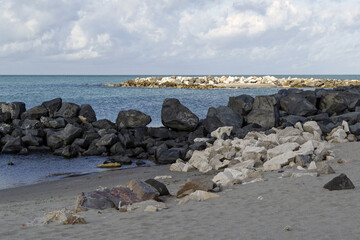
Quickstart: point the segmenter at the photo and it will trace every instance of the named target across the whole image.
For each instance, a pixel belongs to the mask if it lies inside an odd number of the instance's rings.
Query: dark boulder
[[[63,102],[59,110],[54,113],[54,117],[71,118],[78,117],[78,114],[80,110],[80,106],[74,103],[67,102]]]
[[[229,101],[227,106],[237,113],[241,116],[244,116],[248,114],[252,109],[254,101],[254,98],[248,95],[244,94],[236,97],[231,97],[230,96]]]
[[[335,123],[342,123],[342,121],[345,121],[350,122],[348,121],[359,122],[360,120],[360,112],[349,112],[339,115],[330,117],[331,121],[333,121]]]
[[[0,106],[1,112],[6,113],[6,112],[10,113],[11,117],[11,119],[20,119],[22,112],[23,114],[26,110],[25,103],[21,102],[12,102],[10,103],[1,103]]]
[[[116,125],[112,122],[106,119],[102,119],[98,120],[92,123],[93,127],[100,129],[115,129],[116,127]]]
[[[180,159],[184,157],[185,153],[185,149],[181,148],[173,148],[162,151],[161,154],[156,159],[157,163],[160,164],[170,164],[176,162],[176,160],[180,158]]]
[[[322,121],[330,119],[328,113],[322,112],[324,113],[320,113],[316,115],[310,116],[307,117],[307,120],[310,121]]]
[[[146,183],[158,191],[160,196],[165,196],[170,195],[170,194],[165,184],[162,183],[154,179],[149,179],[144,182]]]
[[[325,111],[330,115],[333,115],[334,113],[338,114],[342,114],[347,108],[347,105],[346,100],[343,95],[338,93],[339,92],[329,92],[325,94],[320,98],[319,108],[320,110]]]
[[[153,138],[157,138],[165,140],[171,138],[173,134],[172,133],[168,128],[162,127],[151,127],[149,128],[148,129],[148,134]]]
[[[32,135],[28,134],[24,136],[21,139],[24,145],[27,146],[39,146],[43,143],[42,138],[36,137]]]
[[[36,106],[32,108],[21,114],[21,118],[22,120],[26,119],[35,120],[39,120],[43,115],[44,117],[48,116],[48,110],[43,106]]]
[[[112,162],[118,162],[118,163],[127,165],[132,164],[132,159],[127,156],[123,155],[116,155],[109,158]]]
[[[266,129],[267,129],[278,126],[279,120],[279,112],[277,100],[274,96],[256,96],[254,100],[254,103],[252,111],[247,115],[246,119],[248,124],[254,123],[259,125]]]
[[[309,116],[317,113],[317,108],[304,97],[298,94],[290,94],[286,96],[281,98],[280,99],[280,103],[281,109],[283,109],[289,115]]]
[[[22,150],[23,146],[22,145],[22,141],[20,137],[16,137],[18,138],[14,138],[8,141],[7,142],[4,146],[2,150],[2,153],[12,154],[13,153],[18,153]]]
[[[41,116],[40,121],[43,125],[43,126],[47,128],[51,128],[56,129],[63,128],[65,127],[67,123],[65,119],[63,118],[55,118],[55,119],[48,117],[42,117]]]
[[[355,135],[360,135],[360,122],[355,123],[357,124],[351,125],[349,126],[350,130],[351,133]]]
[[[125,128],[131,128],[144,127],[151,122],[151,117],[139,111],[135,110],[127,110],[125,111],[120,111],[117,117],[116,122],[116,123],[118,130]]]
[[[96,146],[98,147],[102,146],[109,147],[113,145],[117,142],[119,141],[118,136],[116,134],[112,133],[111,134],[107,134],[100,138],[98,142],[97,140]]]
[[[196,142],[189,146],[190,149],[193,150],[200,150],[198,151],[205,150],[207,146],[207,145],[205,141],[201,141],[203,142]]]
[[[293,115],[289,115],[287,116],[281,117],[280,120],[281,124],[288,123],[292,126],[293,126],[298,122],[302,123],[306,121],[308,119],[302,116]]]
[[[113,155],[122,154],[126,151],[125,150],[123,146],[120,142],[116,142],[116,143],[112,145],[110,149],[110,153]]]
[[[61,132],[57,132],[49,131],[48,130],[46,139],[47,145],[47,146],[54,150],[60,148],[64,145],[64,141],[61,135]]]
[[[37,120],[25,119],[22,124],[21,127],[23,129],[38,129],[42,127],[43,126],[39,120]]]
[[[78,157],[79,155],[79,147],[72,145],[67,145],[69,146],[65,146],[61,154],[63,157],[67,158],[71,158]]]
[[[186,107],[185,106],[181,104],[179,100],[174,98],[168,98],[166,99],[165,99],[162,106],[161,115],[162,124],[166,127],[176,130],[183,131],[191,131],[195,130],[199,122],[199,118]]]
[[[203,125],[207,132],[210,133],[217,129],[217,128],[225,126],[231,126],[239,128],[241,128],[243,123],[243,118],[240,116],[230,108],[225,106],[221,106],[217,108],[212,107],[208,109],[207,117],[203,120]]]
[[[43,102],[42,105],[43,106],[48,110],[48,113],[50,117],[54,117],[55,112],[57,112],[60,108],[62,104],[62,99],[60,98],[56,98],[51,100]]]
[[[354,189],[355,187],[351,180],[344,174],[340,174],[340,175],[334,178],[330,181],[324,185],[324,188],[330,190],[330,191],[337,190]]]
[[[64,145],[70,145],[76,138],[80,138],[82,135],[83,131],[82,129],[71,124],[67,124],[65,128],[61,131],[61,136],[64,141]]]
[[[95,122],[97,120],[95,112],[92,107],[88,104],[84,104],[82,105],[81,105],[79,113],[79,116],[78,116],[82,123],[83,122],[85,124]]]
[[[0,126],[0,134],[3,135],[11,134],[14,129],[11,125],[3,123],[1,123]]]
[[[1,112],[0,110],[0,122],[5,123],[11,123],[11,114],[8,112]]]

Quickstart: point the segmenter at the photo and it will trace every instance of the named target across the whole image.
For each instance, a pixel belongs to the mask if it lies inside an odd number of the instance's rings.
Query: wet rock
[[[131,128],[144,127],[151,122],[151,117],[139,111],[135,110],[128,110],[126,111],[120,111],[116,120],[116,125],[118,129],[119,130],[125,128]]]
[[[164,101],[161,112],[161,119],[164,126],[173,129],[183,131],[194,131],[198,125],[199,121],[199,118],[186,107],[185,106],[181,104],[179,100],[174,98],[168,98],[164,100]]]
[[[43,106],[36,106],[32,108],[21,114],[21,119],[24,120],[24,119],[39,120],[43,115],[44,117],[48,116],[48,110]]]
[[[337,190],[354,189],[355,187],[351,180],[344,174],[343,173],[338,176],[334,178],[330,181],[324,185],[324,188],[330,190],[330,191]]]
[[[251,96],[245,94],[235,97],[231,97],[230,96],[229,101],[227,106],[230,108],[240,116],[244,116],[248,114],[252,109],[254,101],[254,100]]]
[[[59,110],[54,113],[54,117],[71,118],[78,117],[79,112],[80,110],[80,106],[74,103],[67,102],[63,102]]]
[[[79,116],[78,116],[82,123],[86,124],[89,123],[95,122],[97,120],[95,111],[93,109],[89,104],[84,104],[82,105],[81,105],[79,113]]]
[[[213,181],[209,179],[205,178],[198,178],[200,179],[195,179],[189,180],[179,189],[177,193],[177,197],[180,198],[184,197],[196,191],[196,190],[209,191],[213,189],[214,189],[215,185]]]
[[[75,146],[69,145],[67,146],[65,146],[61,154],[63,157],[67,158],[71,158],[78,157],[79,155],[79,148]]]
[[[62,99],[60,98],[54,98],[56,99],[51,99],[53,100],[43,102],[42,105],[43,106],[48,110],[48,113],[50,117],[54,117],[55,112],[57,112],[60,108],[62,104]]]
[[[10,139],[10,140],[6,142],[6,143],[2,149],[2,153],[10,154],[15,153],[17,153],[21,151],[23,147],[22,145],[22,141],[20,137],[18,137],[16,138]]]

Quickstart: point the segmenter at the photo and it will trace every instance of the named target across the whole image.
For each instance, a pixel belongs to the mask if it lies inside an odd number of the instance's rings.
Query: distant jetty
[[[269,88],[273,87],[296,88],[332,88],[355,85],[360,85],[360,80],[350,80],[328,79],[304,78],[294,78],[290,77],[286,78],[277,78],[273,76],[264,76],[260,77],[254,76],[249,77],[239,76],[209,76],[199,76],[195,77],[181,76],[150,77],[132,79],[128,81],[116,84],[109,83],[105,83],[106,86],[113,87],[136,87],[159,88],[176,88],[199,89],[224,88]]]

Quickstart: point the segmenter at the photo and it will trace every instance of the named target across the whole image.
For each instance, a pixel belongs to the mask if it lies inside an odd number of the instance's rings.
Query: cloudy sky
[[[355,0],[194,0],[27,0],[0,0],[0,74],[308,74],[340,74],[345,73],[360,74],[360,1]]]

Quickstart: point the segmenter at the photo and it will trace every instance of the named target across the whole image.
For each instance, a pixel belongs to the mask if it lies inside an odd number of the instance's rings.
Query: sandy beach
[[[187,178],[207,177],[199,172],[181,173],[169,172],[169,166],[157,166],[99,173],[0,191],[0,233],[1,239],[133,239],[356,239],[360,231],[357,226],[360,219],[358,212],[360,205],[359,200],[359,189],[339,191],[329,191],[323,188],[324,184],[341,173],[345,173],[353,182],[357,188],[360,182],[360,162],[357,158],[360,154],[360,142],[350,143],[335,144],[333,150],[336,157],[331,163],[336,173],[331,175],[322,175],[318,177],[278,178],[281,174],[274,172],[266,173],[264,182],[236,185],[229,189],[219,193],[220,197],[202,202],[191,201],[182,205],[177,205],[175,200],[171,200],[166,203],[169,208],[156,213],[139,211],[125,212],[120,212],[114,209],[100,211],[94,210],[79,213],[88,223],[84,225],[62,225],[52,224],[41,226],[22,226],[37,217],[41,217],[47,212],[64,208],[72,209],[75,204],[76,196],[82,192],[91,191],[100,186],[109,187],[127,183],[130,179],[138,179],[143,180],[161,175],[171,175],[172,179],[159,180],[167,185],[170,192],[174,195]],[[342,164],[336,163],[340,158],[346,161]],[[284,231],[285,226],[290,226],[290,231]]]

